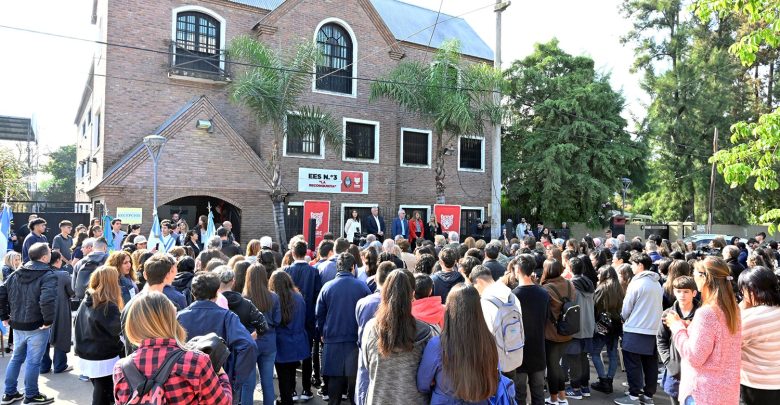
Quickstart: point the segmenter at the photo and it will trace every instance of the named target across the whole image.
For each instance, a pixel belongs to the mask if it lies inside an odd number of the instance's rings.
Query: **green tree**
[[[24,179],[24,168],[20,160],[15,157],[13,152],[5,148],[0,148],[0,199],[6,198],[10,199],[27,197],[26,186]]]
[[[436,141],[434,180],[438,201],[443,203],[445,199],[445,175],[444,159],[446,146],[459,135],[470,134],[484,134],[487,125],[499,125],[502,117],[502,107],[495,101],[493,89],[500,87],[502,83],[501,72],[486,64],[480,63],[466,63],[461,60],[460,45],[456,40],[449,40],[434,55],[432,63],[417,61],[407,61],[399,63],[392,71],[372,84],[370,99],[387,98],[392,100],[408,111],[419,115],[431,123]]]
[[[736,18],[719,18],[705,21],[700,19],[679,0],[625,0],[622,6],[623,15],[632,20],[633,28],[622,40],[634,44],[636,57],[634,69],[643,73],[641,85],[651,98],[646,118],[640,125],[639,131],[650,147],[648,167],[649,179],[645,192],[636,199],[636,212],[654,215],[659,220],[679,220],[688,219],[703,221],[707,219],[713,133],[718,128],[720,148],[728,145],[727,129],[734,117],[747,117],[753,96],[749,93],[745,71],[729,57],[727,51],[740,24]],[[741,203],[743,189],[728,190],[721,175],[716,177],[714,216],[716,222],[729,223],[744,223],[746,215]]]
[[[266,45],[248,36],[238,36],[231,41],[228,52],[232,59],[251,66],[239,75],[230,86],[231,99],[237,104],[247,107],[261,126],[271,125],[273,132],[271,150],[270,169],[272,173],[271,194],[277,238],[282,243],[286,243],[284,197],[282,186],[281,160],[284,135],[290,140],[315,137],[323,139],[326,145],[334,150],[340,149],[342,141],[341,125],[329,114],[315,107],[301,103],[301,97],[311,84],[311,74],[306,73],[314,66],[319,56],[319,50],[312,44],[300,44],[291,55],[281,55]],[[296,110],[294,116],[289,113]]]
[[[762,194],[763,200],[772,200],[772,206],[761,205],[762,213],[759,217],[760,222],[771,222],[773,231],[780,221],[780,211],[777,191],[780,186],[777,173],[780,166],[780,156],[778,152],[780,145],[780,107],[751,122],[741,121],[734,124],[731,128],[731,140],[735,145],[728,149],[720,151],[711,159],[718,164],[718,169],[732,187],[752,183],[753,188]],[[776,64],[777,50],[780,45],[780,14],[777,0],[699,0],[694,3],[698,14],[703,19],[723,18],[735,15],[746,20],[749,26],[729,49],[731,53],[737,56],[744,66],[753,66],[758,62],[762,52],[770,54],[775,58],[768,61],[771,73]],[[769,81],[767,109],[774,108],[772,101],[774,79],[770,74]],[[756,73],[759,67],[755,66]]]
[[[51,175],[51,179],[44,182],[43,190],[45,198],[50,201],[73,201],[75,197],[76,150],[76,145],[66,145],[48,154],[49,160],[40,170]]]
[[[505,72],[510,123],[502,143],[502,168],[508,203],[523,212],[552,222],[579,221],[595,224],[602,222],[602,205],[612,200],[614,193],[621,191],[621,178],[641,173],[644,151],[643,143],[632,139],[625,129],[627,122],[620,116],[624,103],[622,95],[611,88],[607,76],[596,72],[591,57],[573,56],[561,50],[556,39],[544,44],[536,44],[534,52],[522,60],[517,61]]]

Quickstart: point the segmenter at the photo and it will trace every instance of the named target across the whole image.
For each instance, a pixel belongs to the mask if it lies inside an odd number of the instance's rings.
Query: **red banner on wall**
[[[460,233],[461,217],[461,205],[450,205],[436,204],[434,207],[434,214],[441,227],[443,232],[456,232]]]
[[[329,231],[330,201],[312,200],[304,200],[303,221],[303,233],[308,243],[309,233],[310,219],[315,219],[315,246],[310,246],[311,251],[316,249],[316,248],[323,239],[324,234]]]

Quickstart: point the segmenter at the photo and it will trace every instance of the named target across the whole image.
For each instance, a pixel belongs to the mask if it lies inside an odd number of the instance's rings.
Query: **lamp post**
[[[501,124],[495,125],[492,145],[491,202],[491,234],[492,238],[496,239],[500,236],[502,223],[501,209]],[[494,11],[496,15],[496,40],[494,60],[494,68],[500,70],[501,68],[501,22],[502,12],[506,10],[512,2],[510,1],[496,0]],[[496,88],[494,92],[494,102],[499,106],[501,102],[501,96],[500,89]]]
[[[143,138],[143,143],[152,159],[153,165],[153,215],[156,215],[157,209],[157,199],[158,177],[158,164],[160,155],[163,147],[167,140],[165,137],[158,135],[150,135]]]
[[[624,216],[625,214],[625,207],[626,195],[627,191],[632,183],[632,180],[628,178],[624,177],[625,178],[621,178],[622,186],[622,200],[621,215]]]

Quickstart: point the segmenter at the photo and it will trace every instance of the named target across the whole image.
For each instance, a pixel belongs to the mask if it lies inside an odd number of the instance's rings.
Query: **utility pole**
[[[491,204],[492,212],[490,213],[491,219],[491,230],[492,238],[497,239],[501,233],[501,183],[501,130],[502,122],[494,127],[494,135],[492,145],[492,160]],[[509,1],[496,0],[494,11],[496,14],[496,40],[494,60],[494,68],[501,70],[501,20],[502,12],[508,8],[511,2]],[[500,89],[496,88],[494,94],[494,101],[497,105],[501,103],[501,96]]]
[[[715,186],[716,166],[714,161],[711,168],[711,173],[709,195],[708,209],[707,228],[707,233],[712,233],[713,216],[714,204],[714,190]],[[714,128],[713,145],[713,155],[717,153],[718,147],[718,131],[717,127]]]

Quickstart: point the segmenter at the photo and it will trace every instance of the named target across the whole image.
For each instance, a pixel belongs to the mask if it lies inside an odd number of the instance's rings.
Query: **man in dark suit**
[[[386,228],[385,223],[383,217],[379,215],[378,211],[378,207],[371,207],[371,214],[364,219],[363,223],[365,227],[367,234],[374,234],[379,242],[384,240],[384,236]]]
[[[392,235],[394,239],[397,235],[401,235],[404,239],[408,239],[409,233],[408,224],[406,218],[406,212],[401,208],[398,212],[398,217],[393,220],[392,231]]]

